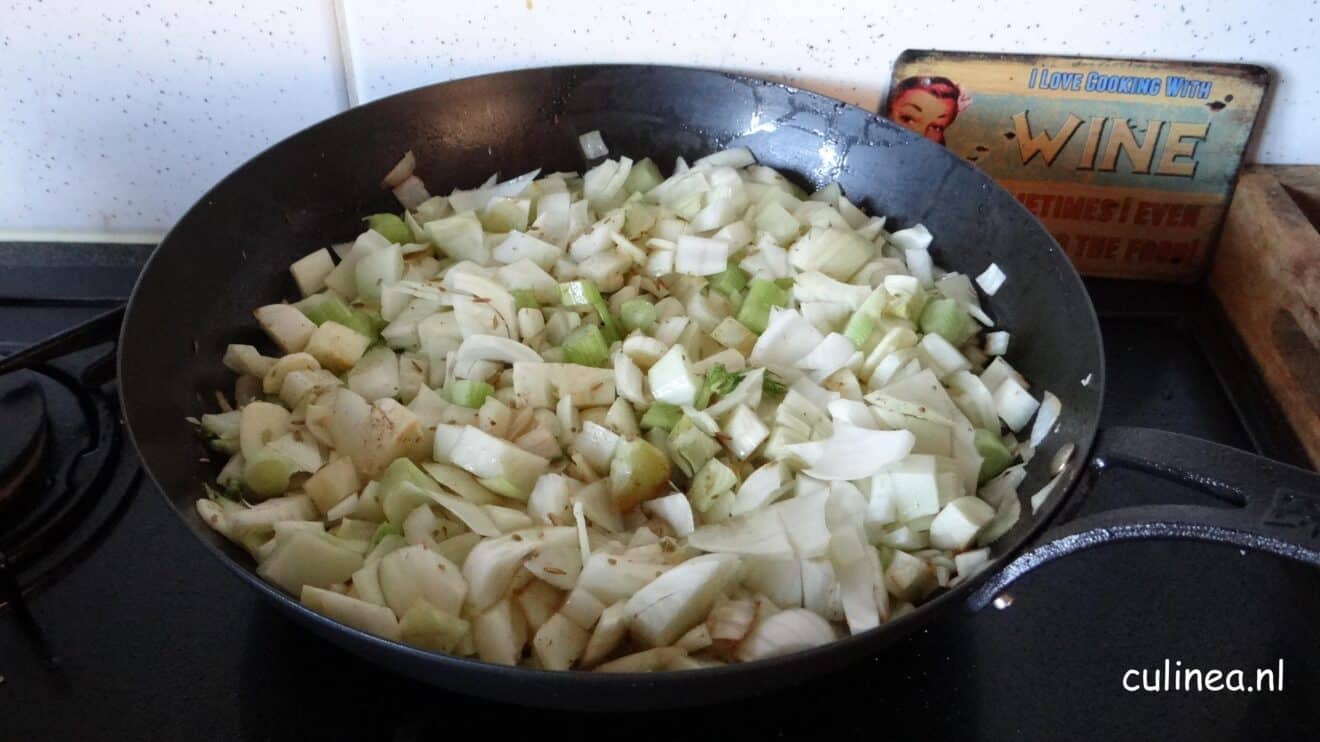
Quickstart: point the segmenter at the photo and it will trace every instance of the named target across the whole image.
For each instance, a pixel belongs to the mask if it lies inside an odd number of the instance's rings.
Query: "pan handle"
[[[34,366],[39,363],[103,343],[117,340],[125,314],[126,307],[122,305],[24,348],[8,356],[0,357],[0,375]]]
[[[1089,548],[1127,541],[1153,539],[1186,539],[1219,543],[1270,553],[1320,567],[1320,475],[1223,445],[1186,435],[1146,428],[1119,427],[1101,431],[1094,448],[1089,475],[1081,484],[1074,498],[1083,499],[1107,469],[1126,468],[1195,488],[1228,503],[1228,507],[1164,505],[1126,507],[1061,522],[1044,533],[1040,542],[1018,556],[979,587],[969,600],[969,608],[979,611],[1023,575],[1051,561]]]

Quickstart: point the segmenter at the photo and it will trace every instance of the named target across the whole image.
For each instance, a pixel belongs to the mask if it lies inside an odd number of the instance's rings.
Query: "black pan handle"
[[[103,343],[117,341],[125,315],[126,307],[121,305],[90,319],[6,356],[0,356],[0,375],[35,366],[40,363]],[[86,372],[84,376],[94,376],[98,378],[84,378],[84,381],[100,383],[105,375],[113,373],[113,364],[97,363]]]
[[[1086,549],[1119,542],[1152,539],[1187,539],[1220,543],[1275,554],[1320,567],[1320,475],[1230,447],[1186,435],[1145,428],[1119,427],[1101,431],[1094,447],[1089,475],[1081,483],[1073,499],[1084,498],[1104,471],[1111,468],[1131,469],[1197,489],[1225,501],[1229,507],[1163,505],[1127,507],[1062,522],[1045,532],[1040,542],[1014,559],[973,593],[968,605],[975,611],[983,608],[1021,576],[1048,562]]]

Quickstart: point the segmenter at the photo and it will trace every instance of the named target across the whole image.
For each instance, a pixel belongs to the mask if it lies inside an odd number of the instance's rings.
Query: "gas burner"
[[[0,395],[0,517],[0,608],[17,603],[20,613],[24,597],[64,573],[95,546],[122,509],[138,473],[131,454],[126,455],[113,386],[104,382],[104,371],[115,350],[103,335],[113,327],[103,320],[98,333],[88,332],[85,325],[0,360]]]
[[[0,378],[0,418],[8,422],[0,432],[0,509],[20,491],[36,470],[45,446],[47,427],[45,399],[30,372],[21,372]]]

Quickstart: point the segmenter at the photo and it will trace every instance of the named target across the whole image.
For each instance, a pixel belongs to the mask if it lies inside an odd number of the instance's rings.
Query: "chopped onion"
[[[742,661],[751,661],[784,655],[829,643],[837,637],[834,630],[826,619],[809,610],[803,609],[787,609],[759,621],[738,647],[737,658]]]
[[[416,160],[413,152],[409,150],[404,155],[383,178],[380,186],[384,189],[393,189],[400,185],[403,181],[412,176],[416,165]]]
[[[838,370],[850,364],[857,352],[856,347],[850,339],[839,333],[831,333],[795,364],[800,368],[809,371],[814,379],[823,379]]]
[[[838,581],[843,612],[850,632],[855,634],[877,627],[887,615],[887,594],[881,583],[880,564],[877,551],[868,545],[851,529],[842,529],[830,543],[830,554]],[[904,552],[895,552],[895,559]]]
[[[743,147],[735,147],[705,156],[695,161],[691,166],[696,167],[723,167],[740,168],[755,165],[756,159],[749,150]]]
[[[923,224],[917,224],[912,227],[896,231],[889,235],[888,240],[891,244],[903,251],[912,250],[926,250],[933,241],[933,235]]]
[[[731,554],[707,554],[689,560],[667,571],[636,592],[627,602],[627,613],[631,615],[631,632],[634,638],[649,646],[665,646],[671,644],[704,618],[727,583],[734,578],[739,567],[739,559]]]
[[[856,480],[870,477],[885,467],[907,456],[915,443],[915,437],[909,431],[878,431],[845,424],[835,425],[834,435],[826,440],[790,445],[787,449],[807,463],[807,475],[826,480]]]
[[[489,182],[481,187],[471,190],[454,190],[447,198],[455,213],[482,212],[494,198],[513,198],[523,195],[539,173],[538,169],[500,183]]]
[[[1006,276],[996,263],[991,263],[982,273],[977,276],[976,282],[987,295],[991,296],[995,295],[1002,286],[1006,280]]]
[[[415,176],[409,176],[392,189],[393,193],[401,205],[406,209],[411,210],[415,209],[431,197],[422,181]]]
[[[1029,498],[1033,514],[1037,513],[1051,494],[1056,489],[1066,472],[1066,470],[1056,475],[1039,490]]]
[[[1047,390],[1044,394],[1030,434],[1029,442],[1032,447],[1039,446],[1055,425],[1060,415],[1061,405],[1059,398]]]
[[[976,497],[962,497],[954,500],[944,507],[930,524],[930,538],[932,546],[942,549],[957,551],[967,548],[974,540],[981,528],[993,519],[995,510],[989,505]]]
[[[794,555],[793,549],[778,514],[773,511],[763,509],[719,523],[704,525],[696,529],[688,538],[689,545],[701,550],[714,553],[727,553],[786,558]]]
[[[688,275],[709,276],[725,271],[729,253],[729,243],[723,240],[684,235],[678,238],[675,254],[674,272]]]
[[[689,368],[685,351],[681,345],[674,345],[646,372],[651,392],[655,399],[679,406],[690,405],[694,402],[700,385],[696,377]]]
[[[1038,404],[1022,375],[1004,360],[1010,339],[980,307],[1007,280],[997,265],[972,278],[934,265],[931,232],[920,224],[888,234],[883,216],[868,216],[832,182],[808,196],[741,146],[676,165],[667,179],[650,159],[610,158],[598,131],[580,136],[587,172],[529,173],[431,197],[408,152],[382,181],[406,207],[402,214],[376,213],[352,245],[317,250],[288,266],[301,300],[262,307],[254,315],[278,351],[230,345],[223,364],[236,373],[237,411],[219,397],[220,412],[192,421],[228,461],[196,510],[211,527],[255,556],[262,576],[334,619],[426,650],[551,670],[653,671],[694,669],[783,655],[871,629],[985,568],[991,543],[1018,522],[1027,463],[1058,425],[1061,401],[1048,391]],[[1029,500],[1040,508],[1062,481],[1058,476]]]
[[[824,340],[824,336],[818,331],[796,310],[771,308],[768,325],[757,341],[749,358],[751,364],[775,368],[791,368]]]
[[[933,260],[929,252],[924,249],[906,249],[904,255],[908,269],[920,282],[923,287],[929,287],[934,284],[933,271]]]
[[[786,478],[786,468],[781,462],[770,462],[760,467],[745,479],[737,491],[732,512],[735,516],[745,514],[770,504],[787,492],[792,480]]]
[[[980,377],[985,386],[993,392],[1007,379],[1013,379],[1024,388],[1028,388],[1025,378],[1001,357],[996,357],[981,374]]]
[[[542,361],[541,356],[522,343],[502,337],[487,335],[473,335],[465,338],[459,348],[455,360],[454,371],[455,377],[464,378],[471,376],[476,363],[480,361],[494,361],[512,365],[520,361],[538,363]]]
[[[695,523],[691,506],[686,496],[681,493],[674,493],[669,495],[648,501],[643,504],[643,509],[649,513],[665,521],[673,530],[676,536],[681,537],[689,536],[695,529]]]
[[[589,160],[603,157],[608,154],[608,149],[602,138],[601,133],[597,130],[593,130],[579,136],[579,143],[584,156]]]
[[[831,535],[827,524],[826,509],[829,498],[828,490],[823,489],[816,492],[801,494],[777,504],[773,508],[779,517],[796,556],[801,559],[823,556],[830,545]]]
[[[1001,419],[1015,432],[1021,430],[1036,412],[1040,403],[1029,394],[1015,378],[1006,378],[994,392],[994,398],[997,410]]]

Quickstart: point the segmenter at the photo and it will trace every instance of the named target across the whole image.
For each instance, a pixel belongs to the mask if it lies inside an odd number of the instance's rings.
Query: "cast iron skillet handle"
[[[117,342],[118,337],[125,314],[126,307],[121,305],[7,356],[0,357],[0,375],[34,366],[40,363],[106,342]],[[87,370],[92,373],[113,371],[113,364],[98,363],[96,368]],[[103,379],[83,379],[99,383]]]
[[[1094,448],[1090,475],[1075,496],[1084,498],[1100,475],[1109,468],[1128,468],[1198,489],[1233,505],[1226,508],[1204,506],[1164,505],[1127,507],[1066,521],[1045,532],[1040,543],[1018,556],[973,593],[968,605],[975,611],[983,608],[1021,576],[1044,564],[1082,550],[1118,542],[1149,539],[1187,539],[1220,543],[1271,553],[1320,567],[1320,475],[1243,451],[1193,437],[1154,429],[1121,427],[1101,431]]]

